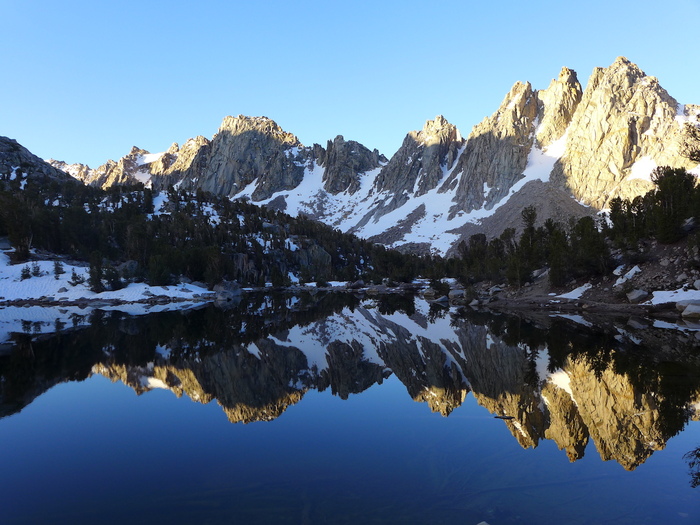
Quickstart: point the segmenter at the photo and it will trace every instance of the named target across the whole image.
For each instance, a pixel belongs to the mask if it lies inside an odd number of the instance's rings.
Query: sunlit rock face
[[[557,79],[552,80],[548,88],[537,92],[538,104],[538,125],[535,131],[536,144],[541,148],[546,148],[556,141],[562,138],[568,127],[571,120],[577,109],[583,94],[576,72],[564,66]]]
[[[148,182],[154,190],[163,190],[182,181],[188,174],[192,175],[201,173],[211,142],[203,136],[198,136],[187,140],[181,147],[176,142],[161,156],[156,157],[152,162],[146,165],[152,176]]]
[[[464,153],[460,156],[457,167],[443,186],[444,190],[457,184],[454,211],[472,211],[483,207],[489,210],[497,202],[507,195],[511,187],[522,177],[534,139],[533,134],[538,113],[538,102],[536,92],[529,83],[517,82],[505,97],[500,107],[494,114],[475,126],[469,135]]]
[[[64,171],[85,184],[99,187],[105,189],[115,185],[133,184],[150,180],[150,167],[143,158],[151,154],[145,150],[134,146],[129,153],[117,161],[109,160],[104,164],[95,169],[91,169],[83,164],[75,164],[69,165],[64,162],[52,160],[47,161],[55,167]],[[166,156],[161,154],[161,158]]]
[[[656,78],[649,76],[624,57],[619,57],[609,68],[595,68],[590,78],[577,109],[570,122],[565,153],[552,174],[552,180],[568,188],[574,197],[599,209],[604,208],[613,197],[633,198],[651,189],[652,185],[647,176],[650,165],[667,165],[691,169],[696,165],[681,155],[683,140],[683,126],[677,119],[679,108],[678,102],[663,89]]]
[[[633,386],[627,377],[619,375],[609,369],[604,370],[599,377],[592,376],[590,363],[575,360],[567,368],[567,372],[571,378],[571,389],[581,418],[588,428],[591,436],[602,459],[607,460],[613,459],[630,471],[642,463],[656,450],[662,449],[670,436],[664,435],[659,418],[658,406],[653,393],[641,391]]]
[[[182,174],[182,189],[194,189],[198,188],[220,195],[235,196],[253,182],[257,180],[257,185],[252,195],[254,200],[264,199],[281,190],[294,188],[302,181],[306,156],[299,151],[301,145],[294,135],[283,130],[273,121],[265,117],[229,117],[225,117],[218,131],[214,136],[208,148],[199,152],[198,157],[192,164],[190,169]]]
[[[583,457],[589,438],[588,428],[582,419],[572,398],[568,392],[552,383],[548,382],[542,387],[541,396],[546,405],[549,416],[549,422],[544,434],[545,438],[554,441],[560,450],[565,450],[570,461],[575,461]]]
[[[503,100],[499,109],[474,127],[467,140],[466,147],[452,175],[443,185],[443,189],[457,186],[453,212],[462,211],[467,212],[481,208],[490,209],[507,195],[511,189],[523,176],[533,145],[543,150],[562,137],[581,98],[581,88],[575,72],[567,68],[563,68],[558,78],[553,80],[546,90],[534,90],[530,83],[517,82]]]

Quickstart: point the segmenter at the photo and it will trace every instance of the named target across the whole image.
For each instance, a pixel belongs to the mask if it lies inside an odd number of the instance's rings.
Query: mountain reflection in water
[[[224,311],[213,307],[132,317],[119,312],[94,311],[86,326],[64,327],[52,334],[34,335],[31,329],[13,334],[7,351],[0,359],[0,417],[18,412],[54,385],[99,374],[132,387],[139,395],[158,387],[204,404],[216,399],[231,423],[267,421],[280,417],[289,406],[300,402],[309,389],[328,390],[343,399],[361,392],[395,374],[413,400],[427,403],[431,410],[448,417],[470,394],[494,416],[504,416],[503,423],[523,448],[537,447],[541,440],[552,440],[573,462],[582,457],[590,439],[603,460],[614,460],[628,470],[634,470],[682,429],[691,418],[698,418],[700,403],[700,354],[695,333],[656,328],[642,320],[607,320],[599,325],[580,318],[548,317],[529,319],[468,311],[445,310],[412,297],[393,295],[367,300],[349,294],[319,294],[312,296],[246,295],[238,307]]]

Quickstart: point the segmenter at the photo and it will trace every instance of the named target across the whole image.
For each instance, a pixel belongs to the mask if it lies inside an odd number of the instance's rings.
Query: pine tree
[[[654,207],[653,213],[655,225],[656,238],[663,243],[672,243],[680,239],[683,235],[682,228],[683,222],[693,215],[696,190],[695,183],[695,177],[682,168],[659,167],[653,171],[651,177],[656,187],[656,191],[652,194]]]
[[[65,271],[62,262],[58,260],[54,260],[54,278],[59,281],[60,275],[65,274]]]
[[[96,293],[100,293],[106,290],[102,281],[103,275],[102,260],[99,253],[95,252],[91,258],[89,273],[88,283],[90,290]]]

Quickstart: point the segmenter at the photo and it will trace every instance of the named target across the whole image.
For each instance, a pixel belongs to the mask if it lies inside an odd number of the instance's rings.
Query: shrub
[[[72,285],[72,286],[76,286],[85,282],[85,277],[76,273],[75,269],[72,269],[71,278],[68,283]]]

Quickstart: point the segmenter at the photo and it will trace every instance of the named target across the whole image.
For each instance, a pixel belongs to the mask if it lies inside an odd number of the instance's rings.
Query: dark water
[[[248,297],[227,312],[214,308],[131,317],[118,312],[95,312],[75,323],[55,323],[61,331],[44,330],[26,320],[5,344],[0,363],[0,455],[1,462],[0,523],[432,523],[467,524],[700,523],[699,472],[690,466],[687,454],[700,448],[700,425],[693,409],[700,403],[700,343],[693,332],[656,328],[646,320],[545,317],[528,319],[432,308],[422,301],[395,296],[367,301],[344,295]]]

